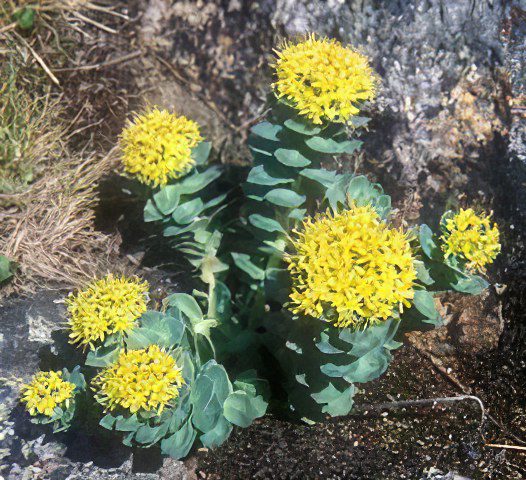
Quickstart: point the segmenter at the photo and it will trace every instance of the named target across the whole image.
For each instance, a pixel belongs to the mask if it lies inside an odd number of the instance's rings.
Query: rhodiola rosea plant
[[[409,228],[395,226],[390,196],[377,184],[345,168],[346,158],[361,148],[369,119],[359,114],[375,98],[380,82],[363,54],[334,40],[310,35],[298,41],[283,44],[276,52],[268,117],[252,128],[248,141],[254,163],[239,186],[240,172],[233,167],[219,167],[208,162],[211,145],[203,139],[199,126],[190,119],[156,108],[138,114],[125,128],[120,139],[125,172],[151,189],[144,211],[144,221],[160,226],[164,241],[189,260],[198,288],[186,293],[174,293],[166,298],[162,312],[147,311],[142,282],[109,276],[69,299],[71,340],[88,350],[82,380],[79,369],[55,375],[43,388],[37,379],[23,397],[31,414],[40,419],[52,418],[62,428],[72,422],[76,398],[94,391],[92,399],[105,413],[100,425],[123,432],[125,444],[148,446],[159,442],[164,452],[179,458],[186,455],[196,441],[211,448],[224,442],[235,424],[244,428],[266,411],[265,378],[273,385],[273,404],[308,422],[350,413],[359,386],[378,377],[386,370],[406,331],[437,327],[443,322],[435,306],[434,295],[450,290],[476,295],[489,285],[481,275],[500,251],[498,228],[485,213],[470,208],[445,213],[435,234],[426,224]],[[60,412],[69,412],[64,422]]]

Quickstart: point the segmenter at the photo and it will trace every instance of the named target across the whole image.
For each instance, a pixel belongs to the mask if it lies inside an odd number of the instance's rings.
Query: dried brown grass
[[[26,294],[43,287],[71,288],[110,271],[120,273],[132,267],[118,255],[119,237],[95,230],[95,212],[98,202],[97,188],[100,181],[115,166],[116,158],[114,149],[108,155],[100,154],[100,137],[107,134],[107,128],[94,129],[100,122],[91,120],[89,104],[84,98],[91,91],[101,90],[92,86],[91,78],[74,79],[78,54],[99,45],[103,51],[108,43],[107,34],[117,31],[103,24],[112,19],[120,25],[128,18],[116,10],[122,5],[118,1],[98,0],[91,2],[84,0],[0,0],[0,66],[9,68],[0,85],[5,101],[2,105],[3,131],[8,132],[0,160],[0,211],[0,253],[19,264],[13,280],[0,288],[0,298],[13,293]],[[35,26],[31,32],[19,32],[13,13],[28,5],[37,11]],[[60,82],[53,80],[54,73],[64,68],[72,73],[59,76]],[[93,81],[101,82],[105,79],[98,72]],[[106,117],[106,112],[97,107],[92,107]]]
[[[10,202],[11,206],[0,213],[0,252],[19,264],[19,270],[9,289],[3,289],[2,293],[33,291],[37,284],[75,286],[109,270],[115,271],[118,238],[94,230],[94,209],[97,204],[97,187],[99,180],[111,170],[115,158],[114,151],[102,158],[92,155],[80,162],[75,159],[65,159],[53,167],[38,181],[22,194],[0,196],[4,202]]]

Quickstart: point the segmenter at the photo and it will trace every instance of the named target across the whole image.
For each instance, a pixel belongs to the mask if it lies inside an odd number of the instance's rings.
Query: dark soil
[[[198,454],[198,471],[202,478],[219,479],[252,478],[287,479],[291,478],[380,479],[424,478],[424,472],[434,467],[446,472],[455,471],[470,478],[521,479],[526,473],[526,458],[523,453],[487,447],[485,443],[503,443],[507,435],[490,421],[481,422],[480,408],[474,401],[445,406],[439,403],[434,408],[418,407],[352,416],[313,426],[294,425],[269,416],[248,429],[236,431],[227,444],[217,451]],[[517,377],[515,367],[501,354],[495,353],[480,359],[465,359],[466,374],[461,380],[484,400],[486,408],[519,436],[526,438],[526,420],[524,413],[525,377]],[[442,397],[459,395],[458,388],[435,370],[427,360],[411,347],[405,347],[395,354],[395,360],[386,374],[378,380],[365,386],[364,393],[357,398],[358,404],[379,403],[391,400]]]

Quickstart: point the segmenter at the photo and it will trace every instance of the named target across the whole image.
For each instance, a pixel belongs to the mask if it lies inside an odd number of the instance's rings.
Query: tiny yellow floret
[[[159,414],[173,400],[178,397],[180,387],[185,383],[182,374],[173,357],[156,345],[152,345],[145,349],[122,352],[115,364],[103,370],[93,381],[94,388],[97,392],[95,396],[98,402],[104,406],[106,410],[111,411],[119,407],[129,410],[133,414],[140,410],[145,411],[155,410]]]
[[[473,271],[484,272],[487,264],[491,264],[501,250],[501,246],[499,242],[499,231],[496,223],[491,224],[490,219],[492,215],[477,215],[473,209],[462,209],[455,215],[450,218],[446,218],[444,224],[444,232],[441,237],[443,250],[446,258],[454,256],[464,262],[467,269]]]
[[[340,213],[327,213],[305,220],[301,231],[296,231],[293,240],[294,253],[287,258],[292,279],[292,288],[289,307],[294,314],[301,314],[323,319],[339,327],[372,325],[386,320],[397,311],[402,311],[403,306],[409,307],[414,295],[413,287],[417,276],[411,246],[406,234],[402,231],[389,227],[371,206],[353,207]]]
[[[22,402],[26,404],[27,411],[33,416],[40,414],[50,417],[52,416],[56,407],[63,407],[68,408],[70,400],[74,395],[75,385],[62,379],[62,372],[58,371],[51,371],[47,372],[38,372],[29,383],[22,388]]]
[[[297,109],[300,115],[307,117],[315,124],[322,124],[328,122],[336,122],[345,123],[353,116],[359,113],[361,102],[374,99],[376,92],[377,80],[371,68],[367,57],[333,39],[318,38],[312,33],[302,42],[284,45],[280,50],[276,50],[277,59],[273,65],[277,79],[273,85],[276,96]]]
[[[120,135],[120,144],[122,151],[122,160],[125,170],[143,183],[153,187],[164,186],[172,179],[177,179],[189,172],[195,164],[195,160],[191,156],[191,151],[202,139],[197,123],[182,116],[178,116],[167,111],[155,108],[136,116],[126,127]]]
[[[147,281],[141,282],[137,278],[117,277],[110,274],[103,278],[95,281],[75,294],[70,294],[66,301],[69,316],[68,321],[70,342],[94,349],[96,342],[101,342],[110,334],[127,332],[133,328],[137,319],[147,310],[148,291],[149,287]]]

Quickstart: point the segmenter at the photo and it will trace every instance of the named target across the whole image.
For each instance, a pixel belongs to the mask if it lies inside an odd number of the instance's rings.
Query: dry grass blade
[[[12,287],[29,291],[41,282],[74,286],[109,269],[113,255],[116,251],[116,238],[94,230],[94,208],[97,203],[96,187],[100,178],[110,170],[115,158],[112,152],[103,158],[91,156],[79,164],[73,160],[65,160],[56,165],[49,173],[34,184],[22,196],[16,195],[17,206],[0,214],[0,251],[19,264],[20,272],[15,278]]]

